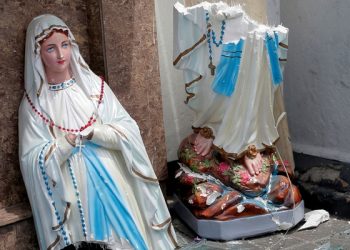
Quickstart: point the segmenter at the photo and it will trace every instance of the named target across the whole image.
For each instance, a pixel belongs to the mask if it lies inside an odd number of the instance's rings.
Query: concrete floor
[[[329,221],[323,223],[316,228],[300,231],[295,231],[304,223],[301,222],[288,232],[284,231],[251,238],[224,242],[201,239],[178,218],[175,213],[172,213],[174,226],[176,231],[179,245],[183,249],[213,250],[230,249],[245,250],[249,249],[253,250],[260,249],[268,250],[287,249],[310,250],[343,250],[350,249],[350,220],[338,219],[332,215]]]

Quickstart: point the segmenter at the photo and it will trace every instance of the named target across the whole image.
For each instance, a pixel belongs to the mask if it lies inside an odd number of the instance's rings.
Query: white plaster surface
[[[180,143],[186,136],[190,134],[192,130],[191,128],[193,113],[185,104],[184,101],[186,98],[182,71],[176,70],[173,66],[173,5],[178,1],[174,0],[155,0],[156,20],[158,51],[160,63],[161,88],[162,92],[163,112],[167,153],[167,160],[170,161],[177,160],[177,150]]]
[[[289,40],[288,62],[285,71],[285,99],[292,144],[294,151],[343,161],[350,162],[350,135],[349,131],[350,123],[350,14],[350,1],[322,0],[281,0],[281,22],[290,29]]]
[[[157,31],[158,52],[159,56],[163,109],[163,116],[164,122],[167,153],[167,160],[170,161],[177,160],[177,150],[180,143],[184,138],[192,132],[191,128],[194,114],[184,103],[186,96],[184,87],[184,83],[181,71],[175,69],[172,64],[173,60],[173,6],[177,1],[175,0],[155,0],[155,10],[156,14],[155,27]],[[267,15],[268,23],[272,25],[280,24],[280,0],[267,0],[267,5],[268,11]],[[183,4],[184,0],[180,0],[179,2]]]

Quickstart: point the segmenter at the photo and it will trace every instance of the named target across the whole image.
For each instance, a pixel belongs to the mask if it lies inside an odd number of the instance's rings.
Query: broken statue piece
[[[298,231],[302,230],[316,227],[320,224],[324,222],[329,220],[330,216],[328,212],[325,210],[321,209],[319,210],[315,210],[305,213],[305,221],[306,221],[299,229],[298,227]]]
[[[179,147],[178,155],[181,166],[177,175],[177,195],[198,219],[225,220],[264,214],[275,211],[292,209],[301,202],[301,196],[298,189],[291,181],[292,174],[279,154],[275,144],[279,137],[277,129],[282,116],[275,120],[273,112],[274,93],[283,81],[283,71],[288,49],[288,29],[282,26],[273,27],[257,23],[248,16],[240,6],[229,6],[225,3],[203,3],[187,8],[177,2],[174,7],[174,66],[183,71],[185,86],[187,97],[185,102],[194,112],[193,133],[183,140]],[[207,187],[215,185],[221,187],[215,192]],[[223,202],[225,197],[228,202]]]

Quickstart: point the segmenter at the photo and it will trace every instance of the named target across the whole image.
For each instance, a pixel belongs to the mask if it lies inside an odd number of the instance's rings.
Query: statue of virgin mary
[[[103,249],[173,249],[177,246],[175,233],[171,223],[171,219],[156,176],[146,152],[137,124],[124,109],[106,83],[92,72],[82,57],[75,39],[70,30],[62,20],[52,15],[42,15],[33,19],[27,29],[25,57],[25,93],[19,109],[19,151],[20,165],[33,213],[40,249],[62,249],[78,243],[99,245]]]

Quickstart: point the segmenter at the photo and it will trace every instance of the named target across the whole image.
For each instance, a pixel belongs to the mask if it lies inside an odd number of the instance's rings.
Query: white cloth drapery
[[[260,24],[250,19],[240,6],[229,6],[222,2],[213,4],[205,2],[194,6],[186,8],[180,3],[174,4],[174,64],[176,68],[183,70],[184,79],[188,96],[188,105],[195,113],[193,127],[208,127],[212,129],[215,137],[213,144],[229,153],[239,156],[247,149],[248,145],[255,145],[258,150],[262,150],[267,146],[271,146],[278,138],[273,112],[274,86],[272,82],[269,59],[265,43],[266,34],[272,35],[277,34],[279,43],[287,46],[288,29],[282,26],[272,27]],[[240,39],[244,39],[244,44],[238,78],[234,93],[229,97],[215,93],[211,86],[214,79],[208,67],[209,59],[207,40],[207,33],[206,12],[209,13],[210,21],[218,39],[220,35],[221,21],[226,18],[226,27],[222,43],[237,43]],[[214,65],[218,65],[222,47],[217,48],[213,45],[212,57]],[[282,59],[286,59],[286,47],[279,46],[279,55]]]
[[[38,111],[57,125],[67,128],[79,128],[87,123],[93,113],[97,121],[82,133],[87,134],[89,130],[94,129],[94,135],[91,141],[99,146],[95,153],[106,169],[114,184],[118,186],[124,202],[146,244],[149,249],[173,249],[176,244],[176,237],[171,222],[170,216],[156,177],[146,152],[136,123],[123,108],[109,87],[105,84],[102,102],[98,107],[98,97],[101,93],[101,79],[90,70],[81,56],[73,35],[61,19],[51,15],[43,15],[34,19],[30,24],[27,31],[25,70],[25,86],[28,96],[23,98],[19,112],[19,153],[21,170],[32,208],[40,249],[62,249],[66,244],[64,239],[65,235],[70,243],[81,241],[92,241],[96,239],[89,229],[89,197],[86,178],[86,165],[81,154],[72,154],[74,147],[70,145],[64,137],[66,133],[55,126],[50,126],[34,111]],[[58,91],[49,91],[48,86],[40,56],[40,46],[39,41],[53,29],[69,30],[69,39],[72,44],[72,54],[71,69],[77,83],[65,89]],[[81,218],[77,202],[76,191],[72,183],[68,163],[68,158],[75,175],[84,213],[87,232],[87,238],[83,235]],[[131,247],[127,239],[120,238],[113,232],[103,240],[114,249],[127,249]],[[45,160],[44,164],[48,179],[47,184],[40,169],[39,155],[44,150]],[[65,231],[64,236],[57,221],[56,212],[60,214]],[[48,185],[54,195],[50,196],[47,189]],[[33,108],[27,98],[31,100]],[[55,207],[51,204],[55,201]]]

